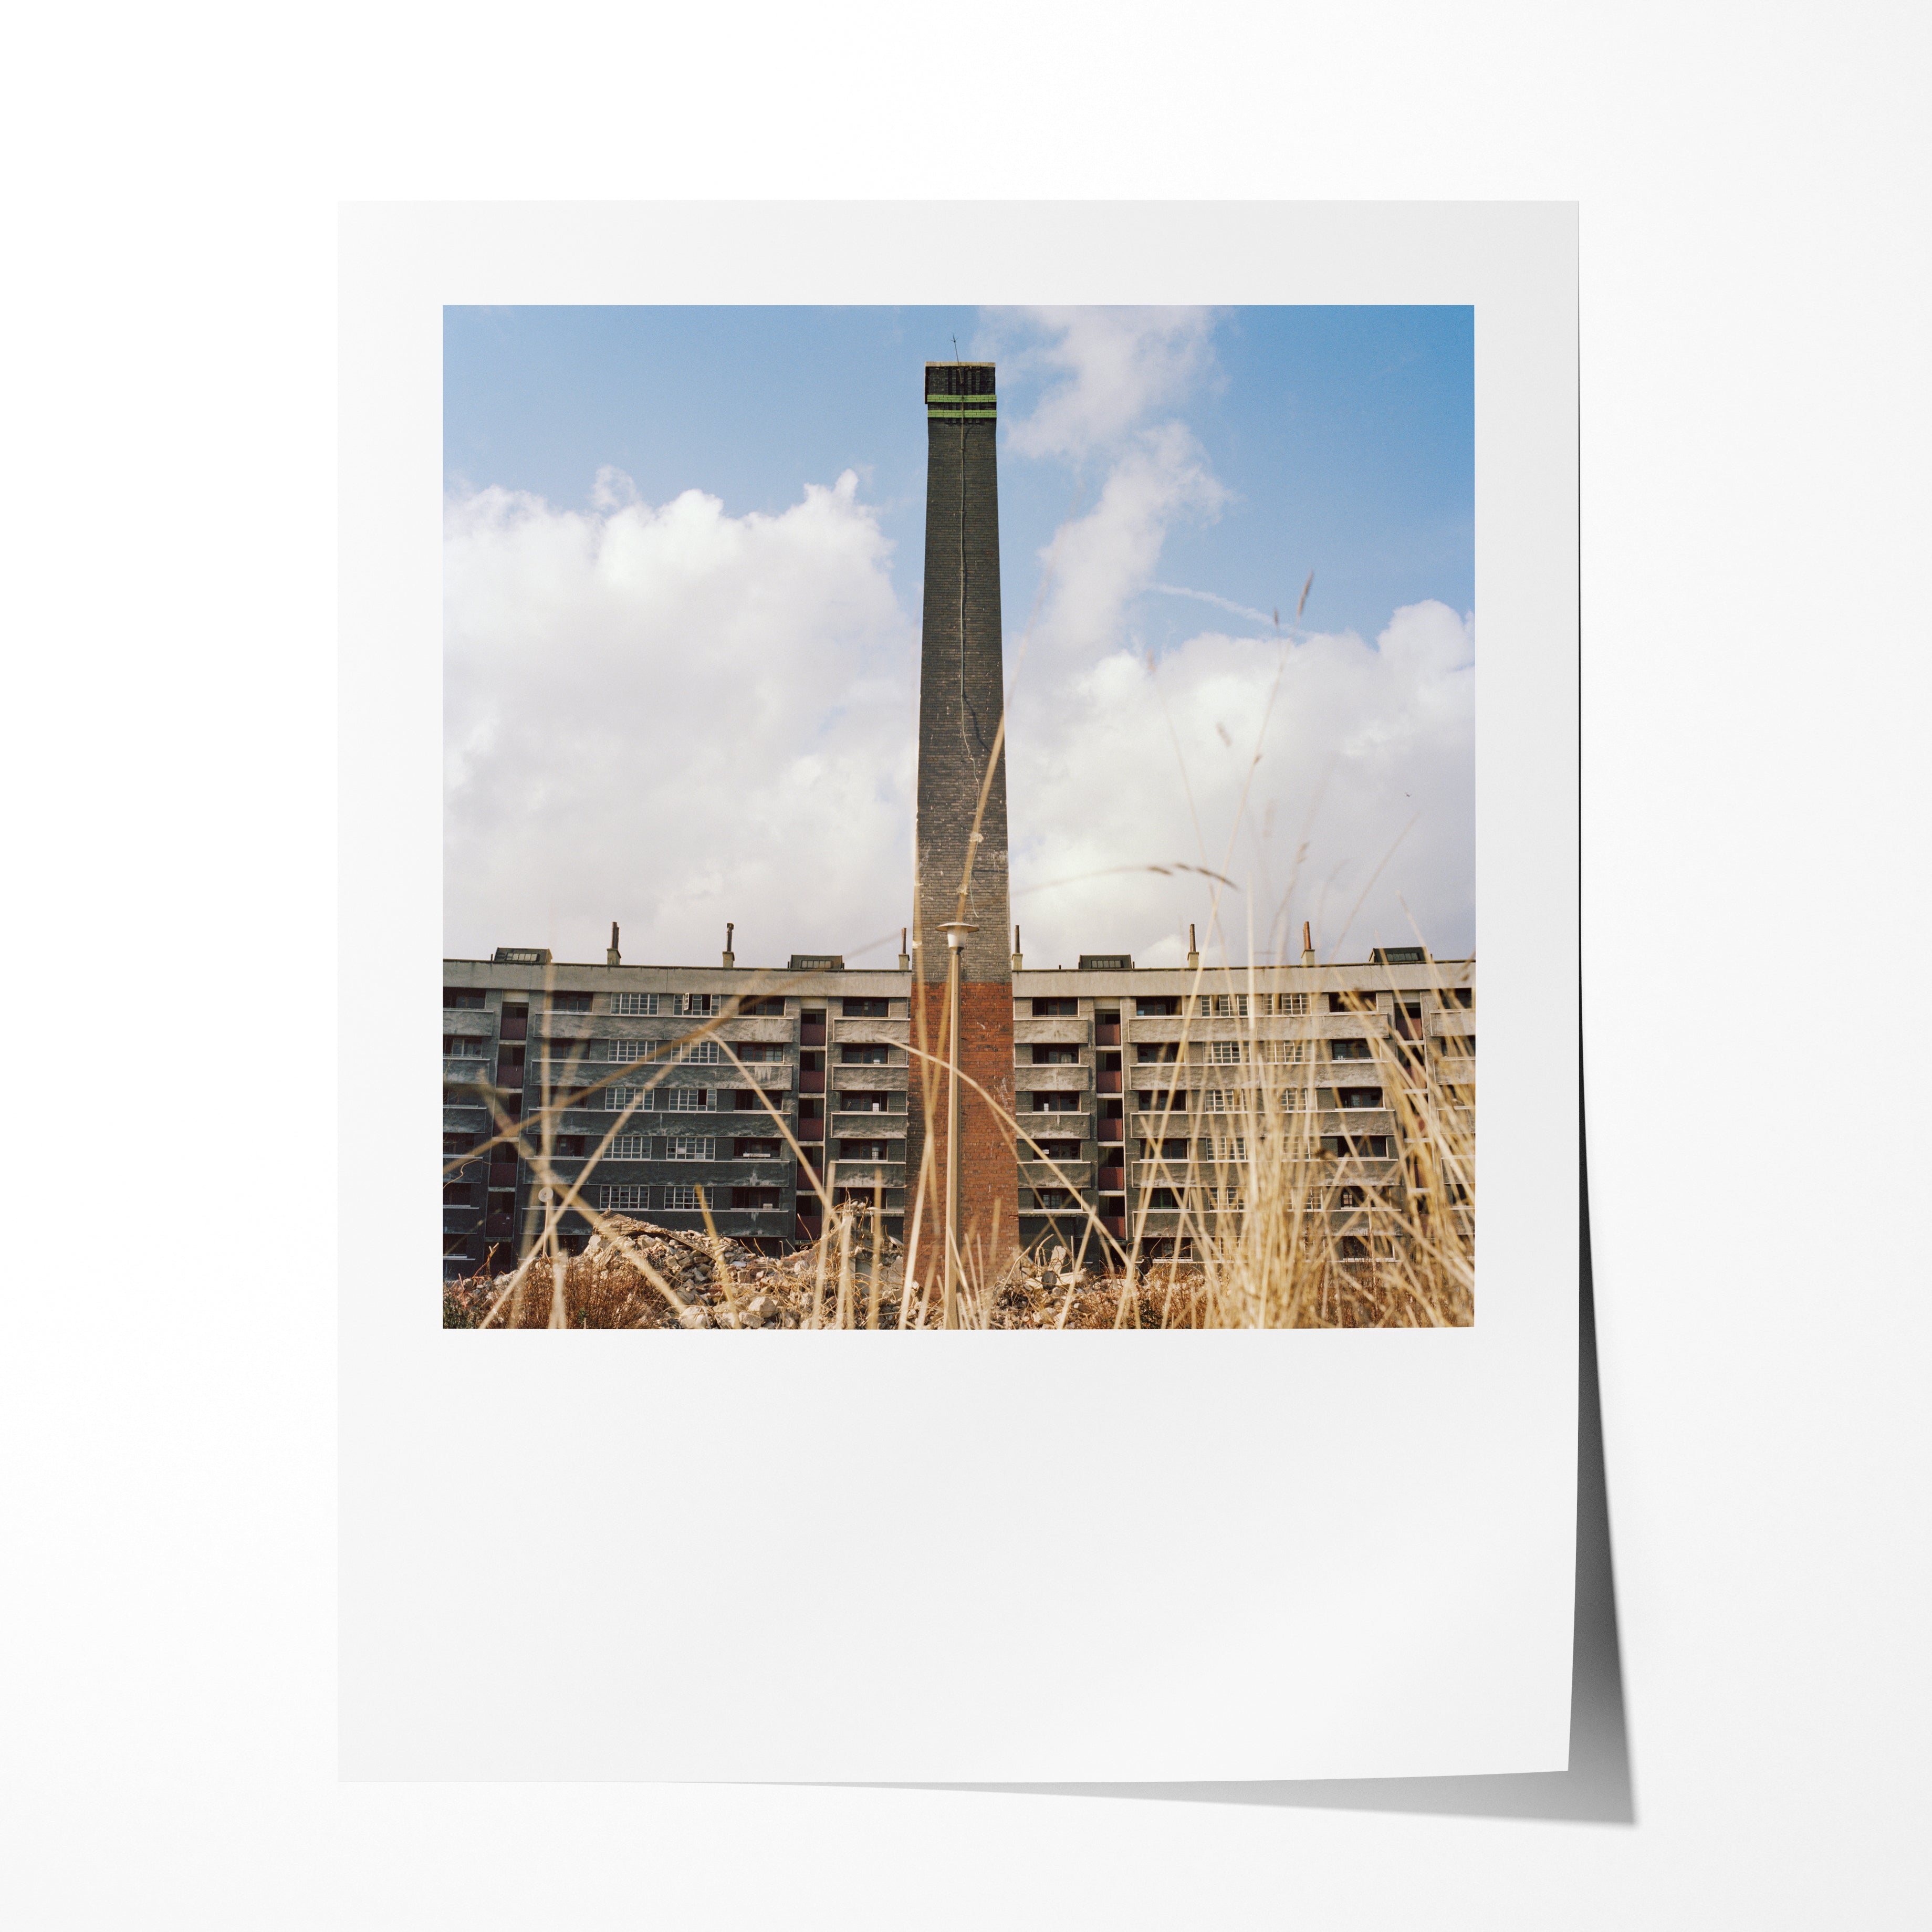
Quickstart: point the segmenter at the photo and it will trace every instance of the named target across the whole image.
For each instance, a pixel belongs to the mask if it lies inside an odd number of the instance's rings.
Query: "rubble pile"
[[[876,1318],[873,1316],[873,1241],[868,1215],[860,1211],[842,1243],[842,1222],[835,1219],[823,1239],[781,1256],[763,1255],[730,1238],[674,1230],[622,1215],[607,1217],[619,1240],[594,1235],[583,1252],[566,1259],[563,1287],[565,1326],[590,1328],[775,1329],[826,1326],[899,1328],[904,1260],[902,1244],[880,1233]],[[1155,1269],[1128,1291],[1121,1277],[1094,1274],[1056,1248],[1045,1256],[1019,1256],[967,1316],[970,1325],[1005,1330],[1197,1325],[1201,1276]],[[544,1328],[550,1324],[555,1288],[551,1265],[539,1258],[518,1279],[510,1270],[444,1285],[445,1327]],[[847,1244],[849,1274],[841,1305],[841,1246]],[[937,1298],[924,1311],[926,1327],[938,1326]]]

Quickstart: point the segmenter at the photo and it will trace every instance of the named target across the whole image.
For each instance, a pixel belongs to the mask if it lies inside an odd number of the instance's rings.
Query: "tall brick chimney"
[[[941,1261],[946,1208],[947,924],[972,923],[960,952],[960,1069],[1010,1113],[1015,1104],[1005,760],[999,736],[1004,704],[993,364],[943,362],[926,364],[922,395],[928,424],[928,461],[920,696],[913,1040],[940,1064],[912,1057],[908,1141],[906,1232],[911,1238],[922,1159],[928,1168],[910,1272],[931,1289],[932,1319],[942,1307]],[[962,1079],[959,1100],[958,1244],[970,1274],[996,1274],[1016,1246],[1018,1180],[1010,1129]],[[934,1137],[926,1157],[926,1120]]]

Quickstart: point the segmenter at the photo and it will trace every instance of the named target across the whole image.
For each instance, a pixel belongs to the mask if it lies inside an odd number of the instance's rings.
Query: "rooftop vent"
[[[842,971],[846,969],[843,956],[794,954],[790,956],[788,970],[795,971]]]
[[[1122,954],[1084,954],[1078,955],[1078,969],[1083,970],[1126,970],[1132,969],[1133,962],[1130,956]]]
[[[550,949],[517,948],[498,947],[493,955],[493,963],[524,964],[548,965],[551,963],[552,955]]]
[[[1420,964],[1428,963],[1428,953],[1422,946],[1386,948],[1378,947],[1372,950],[1370,964],[1384,965]]]

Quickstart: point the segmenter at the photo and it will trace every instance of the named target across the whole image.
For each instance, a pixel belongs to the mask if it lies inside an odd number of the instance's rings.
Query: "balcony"
[[[801,1070],[799,1076],[800,1093],[822,1095],[826,1091],[826,1073],[823,1070]]]
[[[1014,1076],[1016,1090],[1020,1092],[1072,1092],[1083,1094],[1089,1090],[1092,1069],[1080,1064],[1035,1065],[1028,1060],[1016,1063]]]
[[[1095,1078],[1095,1091],[1103,1095],[1119,1095],[1124,1093],[1124,1076],[1120,1071],[1102,1070],[1096,1073]]]
[[[1016,1014],[1012,1033],[1016,1048],[1024,1048],[1036,1044],[1069,1044],[1078,1046],[1087,1045],[1092,1028],[1089,1020],[1074,1016],[1037,1017]]]
[[[909,1042],[910,1018],[904,1017],[836,1018],[832,1023],[833,1037],[837,1044],[882,1043],[902,1048]]]
[[[1022,1186],[1045,1187],[1057,1186],[1081,1190],[1091,1186],[1091,1164],[1084,1160],[1068,1160],[1051,1162],[1023,1158],[1019,1163],[1019,1178]]]

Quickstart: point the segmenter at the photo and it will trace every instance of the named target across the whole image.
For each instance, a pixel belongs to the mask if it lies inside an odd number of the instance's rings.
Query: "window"
[[[653,1096],[650,1090],[638,1086],[613,1084],[602,1089],[603,1110],[621,1112],[634,1105],[637,1111],[650,1111],[652,1105]]]
[[[1081,1156],[1082,1142],[1071,1140],[1043,1140],[1034,1143],[1037,1151],[1033,1157],[1063,1162],[1078,1161]]]
[[[1217,1088],[1203,1089],[1202,1106],[1204,1112],[1222,1112],[1240,1110],[1241,1103],[1240,1090]]]
[[[666,1210],[690,1212],[699,1211],[701,1190],[697,1185],[673,1184],[666,1185],[662,1190],[662,1205]]]
[[[889,1049],[883,1042],[844,1046],[841,1049],[841,1064],[849,1065],[882,1065],[888,1063]]]
[[[708,1089],[676,1087],[658,1089],[656,1094],[657,1108],[660,1111],[711,1111],[710,1093]]]
[[[668,1156],[670,1160],[710,1162],[716,1158],[716,1139],[709,1136],[675,1136],[668,1140]]]
[[[865,1113],[885,1114],[890,1111],[890,1095],[885,1092],[845,1090],[838,1096],[838,1111],[842,1113]]]
[[[1462,1036],[1444,1036],[1441,1041],[1441,1051],[1444,1054],[1474,1058],[1476,1049],[1474,1035]]]
[[[1048,1187],[1034,1190],[1034,1200],[1036,1208],[1046,1210],[1064,1209],[1071,1204],[1068,1191],[1062,1188]]]
[[[1335,1198],[1335,1204],[1340,1208],[1357,1208],[1364,1206],[1365,1200],[1365,1190],[1356,1186],[1344,1186],[1337,1190]]]
[[[446,1156],[459,1154],[470,1150],[476,1144],[476,1136],[467,1132],[446,1132],[442,1137],[442,1151]]]
[[[1035,998],[1031,1004],[1034,1017],[1076,1017],[1078,1013],[1078,1001],[1075,998]]]
[[[1285,1112],[1298,1111],[1305,1106],[1304,1090],[1297,1088],[1287,1088],[1280,1090],[1276,1096],[1276,1102],[1280,1110]]]
[[[731,1191],[731,1207],[736,1210],[769,1211],[778,1209],[781,1204],[778,1190],[735,1186]]]
[[[484,1004],[484,994],[482,989],[445,987],[442,1004],[446,1010],[482,1009]]]
[[[1303,1062],[1309,1058],[1309,1042],[1304,1040],[1264,1041],[1257,1043],[1256,1057],[1258,1060],[1274,1064],[1294,1064]]]
[[[585,1153],[586,1136],[580,1134],[558,1135],[554,1140],[553,1151],[558,1156],[566,1158],[581,1158]]]
[[[617,1039],[603,1039],[590,1042],[589,1059],[628,1064],[650,1058],[652,1050],[652,1042]]]
[[[706,993],[689,993],[680,995],[672,995],[674,1012],[685,1015],[708,1016],[722,1010],[727,1003],[724,997]]]
[[[1073,1091],[1060,1092],[1036,1092],[1033,1096],[1035,1112],[1046,1113],[1056,1112],[1071,1113],[1078,1111],[1082,1096]]]
[[[1466,987],[1442,988],[1440,995],[1441,1004],[1445,1009],[1460,1008],[1465,1010],[1472,1009],[1474,1002],[1474,988]]]
[[[1327,995],[1328,1010],[1332,1013],[1357,1013],[1375,1010],[1376,998],[1372,992],[1365,993],[1352,991],[1330,992]]]
[[[1273,994],[1272,1011],[1278,1016],[1305,1016],[1309,1010],[1309,995],[1304,992],[1286,992]],[[1258,1010],[1264,1014],[1271,1009],[1264,1003]]]
[[[1184,1162],[1188,1157],[1189,1142],[1186,1138],[1176,1138],[1165,1140],[1160,1144],[1159,1157],[1164,1161],[1172,1162]]]
[[[1169,1187],[1159,1186],[1148,1190],[1147,1204],[1151,1210],[1174,1211],[1177,1204],[1174,1190]]]
[[[1330,1058],[1337,1060],[1368,1060],[1373,1057],[1370,1042],[1365,1038],[1339,1038],[1330,1041]]]
[[[1166,1018],[1176,1016],[1178,1004],[1177,998],[1168,996],[1141,996],[1136,998],[1136,1009],[1137,1018]]]
[[[1072,1045],[1036,1044],[1032,1048],[1033,1064],[1040,1065],[1072,1065],[1078,1064],[1080,1050]]]
[[[550,1010],[556,1012],[587,1012],[591,1010],[592,995],[588,992],[554,991],[548,995],[548,1004]]]
[[[443,1036],[443,1053],[446,1058],[454,1060],[482,1060],[487,1058],[488,1042],[484,1037],[446,1035]]]
[[[1241,1063],[1244,1057],[1244,1042],[1238,1040],[1210,1041],[1206,1043],[1205,1058],[1211,1064],[1232,1064]]]
[[[616,1160],[643,1160],[650,1158],[650,1136],[642,1134],[620,1134],[614,1138],[608,1150],[608,1157]]]
[[[1248,1012],[1248,996],[1244,994],[1199,994],[1197,1011],[1201,1016],[1219,1017],[1246,1017]]]
[[[768,997],[748,1002],[740,1006],[740,1014],[769,1017],[783,1017],[786,1012],[783,998]]]
[[[780,1042],[752,1041],[734,1042],[730,1043],[731,1049],[742,1063],[778,1062],[785,1058],[785,1049]]]
[[[1179,1048],[1178,1042],[1137,1043],[1136,1048],[1136,1064],[1162,1064],[1178,1061]]]
[[[740,1138],[734,1143],[734,1158],[742,1160],[778,1160],[781,1156],[781,1144],[775,1139]]]
[[[842,1139],[838,1143],[840,1159],[882,1161],[889,1158],[888,1144],[885,1141]]]
[[[1222,1162],[1244,1162],[1248,1159],[1245,1136],[1222,1137],[1220,1140],[1204,1139],[1199,1144],[1202,1159]]]
[[[1339,1136],[1324,1141],[1324,1144],[1340,1156],[1366,1159],[1384,1160],[1388,1159],[1389,1138],[1387,1135]]]
[[[719,1044],[716,1039],[706,1038],[682,1042],[670,1057],[674,1064],[719,1064],[721,1058]]]
[[[1376,1109],[1382,1106],[1383,1090],[1378,1086],[1342,1087],[1337,1090],[1339,1105],[1344,1109]]]
[[[890,1000],[884,998],[847,998],[842,999],[842,1011],[845,1018],[886,1018],[890,1014]]]
[[[1243,1190],[1238,1187],[1210,1188],[1204,1190],[1208,1206],[1220,1209],[1239,1210],[1244,1208]]]
[[[607,1184],[599,1188],[599,1207],[604,1210],[648,1210],[652,1205],[650,1186],[641,1184]]]
[[[1428,962],[1425,949],[1419,946],[1372,948],[1370,956],[1372,963],[1384,964],[1422,964]]]
[[[612,994],[610,1010],[614,1014],[638,1016],[656,1016],[659,1011],[660,994],[654,992],[620,992]]]
[[[470,1206],[473,1202],[472,1187],[470,1183],[459,1181],[446,1181],[443,1186],[443,1202],[446,1206]]]

